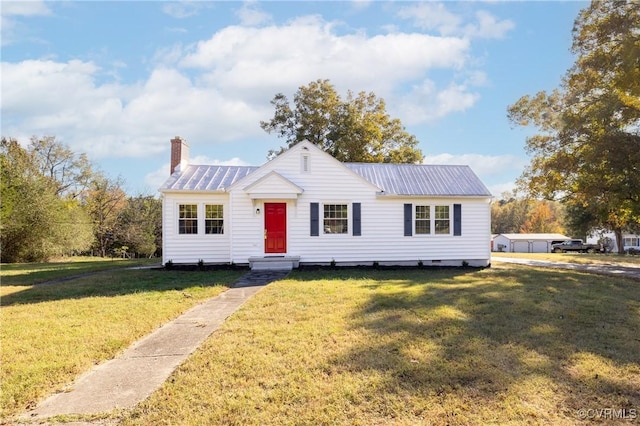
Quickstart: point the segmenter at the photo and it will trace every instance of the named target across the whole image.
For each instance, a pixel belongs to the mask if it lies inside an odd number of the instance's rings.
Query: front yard
[[[124,424],[245,424],[405,425],[428,424],[448,425],[479,424],[572,424],[593,419],[598,409],[624,409],[627,422],[640,407],[640,292],[639,282],[564,271],[552,271],[508,265],[484,270],[334,271],[292,273],[288,279],[270,285],[234,316],[172,376],[162,389],[124,418]]]
[[[640,409],[640,285],[638,281],[566,271],[499,264],[484,270],[466,269],[382,270],[362,269],[293,271],[287,279],[270,284],[233,315],[152,396],[130,412],[115,412],[100,416],[128,425],[171,424],[279,425],[284,424],[404,425],[529,424],[573,424],[595,420],[609,423],[613,416],[625,415],[622,424],[628,424]],[[49,286],[10,286],[2,288],[2,403],[4,415],[18,413],[102,360],[113,356],[132,341],[200,300],[215,295],[240,274],[232,271],[210,272],[142,271],[112,271],[85,281]],[[81,356],[70,361],[66,358],[77,351]]]
[[[135,341],[196,304],[223,292],[243,272],[225,271],[215,274],[201,272],[183,273],[175,271],[133,270],[115,270],[109,261],[73,262],[58,264],[2,265],[0,341],[2,349],[2,360],[0,372],[0,420],[26,410],[51,393],[61,390],[77,376],[97,364],[111,358]],[[97,274],[51,285],[34,283],[63,277],[69,275],[102,271]],[[137,262],[118,262],[119,267],[136,265]]]

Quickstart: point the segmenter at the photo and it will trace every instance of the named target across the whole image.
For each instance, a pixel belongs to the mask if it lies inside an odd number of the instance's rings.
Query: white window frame
[[[177,235],[198,235],[200,231],[199,220],[199,204],[190,202],[182,202],[177,204]],[[181,232],[183,227],[181,225],[182,221],[192,221],[195,219],[195,232]],[[182,206],[195,206],[195,218],[191,217],[182,217]],[[186,225],[183,229],[187,230]]]
[[[430,235],[433,228],[431,221],[432,216],[431,211],[431,205],[416,204],[412,207],[414,207],[414,235]],[[418,223],[422,222],[427,224],[427,228],[428,232],[419,232]],[[422,208],[426,209],[426,218],[418,218],[418,209]]]
[[[350,235],[350,218],[351,214],[350,209],[351,203],[345,202],[327,202],[321,204],[322,206],[321,214],[322,214],[321,220],[322,228],[322,235]],[[325,206],[346,206],[346,217],[342,218],[325,218]],[[346,220],[346,229],[342,232],[327,232],[327,228],[325,225],[325,220]]]
[[[453,220],[452,216],[453,208],[453,204],[432,203],[434,204],[413,204],[413,219],[412,217],[413,233],[414,236],[451,236],[453,231],[452,226]],[[448,232],[436,232],[436,222],[445,220],[448,222]],[[446,207],[448,212],[448,216],[446,219],[436,218],[436,212],[439,207]],[[429,225],[429,233],[418,232],[418,222],[421,221],[428,221]],[[428,219],[422,219],[418,218],[418,207],[424,207],[428,208]]]
[[[203,208],[204,212],[203,216],[204,218],[204,227],[203,227],[205,235],[224,235],[225,231],[224,232],[225,224],[225,209],[224,204],[219,203],[215,204],[211,203],[205,203]],[[221,227],[220,225],[221,232],[207,232],[207,227],[208,221],[218,221],[222,222]],[[221,217],[209,218],[207,216],[207,206],[218,207],[220,208]]]
[[[434,205],[433,211],[433,215],[434,227],[433,226],[434,235],[451,235],[452,229],[452,219],[451,215],[452,209],[450,205],[445,205],[439,204],[441,205]],[[446,221],[447,225],[447,232],[438,232],[438,227],[437,225],[439,221]],[[438,218],[438,207],[446,207],[447,217],[445,218]]]

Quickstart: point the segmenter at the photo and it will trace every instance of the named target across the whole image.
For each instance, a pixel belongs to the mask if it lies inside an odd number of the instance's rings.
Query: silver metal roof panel
[[[384,195],[429,196],[491,196],[490,192],[475,174],[468,166],[448,165],[428,165],[373,163],[342,163],[347,167],[384,191]],[[188,165],[181,171],[176,172],[161,186],[160,191],[223,191],[236,182],[259,168],[255,166]]]
[[[383,189],[385,194],[389,195],[426,196],[491,196],[490,192],[482,182],[468,166],[460,165],[424,165],[380,163],[343,163],[349,168],[377,186]]]
[[[175,172],[163,185],[159,191],[223,191],[235,182],[249,174],[258,168],[253,166],[234,166],[212,165],[188,165],[181,171]]]

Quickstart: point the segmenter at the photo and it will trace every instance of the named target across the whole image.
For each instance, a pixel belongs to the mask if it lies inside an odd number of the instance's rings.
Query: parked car
[[[552,253],[562,253],[571,252],[588,253],[603,252],[603,248],[602,245],[594,244],[586,244],[580,239],[572,239],[570,240],[566,240],[560,243],[552,244],[551,249]]]

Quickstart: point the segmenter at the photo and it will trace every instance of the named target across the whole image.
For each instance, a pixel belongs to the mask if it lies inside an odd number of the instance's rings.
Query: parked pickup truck
[[[573,239],[571,240],[567,240],[557,244],[552,244],[551,251],[555,253],[575,252],[588,253],[601,252],[603,251],[601,246],[597,244],[585,244],[582,240],[578,239]]]

